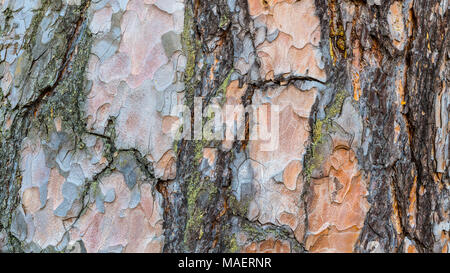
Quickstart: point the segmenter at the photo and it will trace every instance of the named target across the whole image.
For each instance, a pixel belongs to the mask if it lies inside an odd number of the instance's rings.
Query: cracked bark
[[[5,123],[9,119],[11,123],[10,128],[6,132],[2,130],[2,134],[0,147],[2,151],[0,161],[2,174],[0,196],[1,210],[0,208],[1,229],[8,232],[8,237],[11,242],[11,251],[23,251],[20,244],[10,231],[13,212],[20,203],[18,194],[22,178],[19,166],[20,157],[19,153],[21,149],[22,141],[29,133],[32,126],[45,130],[45,123],[39,124],[42,120],[41,116],[47,114],[42,106],[48,101],[48,97],[52,96],[55,89],[64,81],[77,81],[72,77],[83,76],[85,62],[77,74],[68,75],[67,70],[72,64],[73,52],[85,35],[84,13],[89,5],[89,1],[83,1],[82,5],[69,8],[69,15],[60,19],[60,27],[57,31],[61,35],[55,44],[51,45],[37,58],[33,59],[31,54],[27,56],[30,63],[23,74],[28,75],[37,69],[46,74],[51,80],[44,84],[43,88],[32,93],[31,97],[18,103],[15,107],[10,107],[7,103],[7,96],[2,98],[2,122]],[[46,10],[57,10],[61,8],[58,4],[47,1],[34,17],[30,32],[25,38],[24,48],[28,53],[32,51],[40,22],[44,18]],[[25,88],[31,86],[26,84],[34,83],[36,79],[31,79],[27,77],[25,83],[20,87]],[[42,60],[44,56],[54,58],[48,63]],[[6,35],[9,30],[6,26],[2,35]],[[54,51],[53,56],[47,49]],[[58,67],[58,62],[62,64]],[[76,132],[73,137],[77,137]]]
[[[184,5],[184,28],[181,34],[182,53],[186,58],[186,66],[182,76],[184,100],[194,119],[195,98],[201,97],[203,110],[219,99],[226,100],[231,82],[237,82],[236,89],[244,90],[236,100],[244,107],[290,88],[303,95],[315,89],[313,106],[301,110],[307,111],[307,138],[301,140],[305,147],[304,153],[293,159],[301,161],[301,172],[295,180],[296,190],[281,188],[275,175],[267,181],[238,184],[240,197],[236,192],[236,180],[245,161],[257,162],[249,135],[249,114],[245,118],[245,140],[234,140],[227,150],[221,140],[181,140],[174,142],[176,176],[158,175],[160,162],[136,143],[130,147],[122,143],[120,118],[124,111],[108,115],[103,130],[91,128],[84,112],[95,89],[95,80],[87,80],[87,74],[94,74],[88,56],[99,38],[91,33],[95,13],[101,9],[89,1],[83,1],[78,5],[68,5],[62,1],[45,1],[35,14],[23,41],[26,63],[15,77],[23,80],[16,86],[20,91],[18,100],[13,92],[2,90],[0,153],[0,250],[5,251],[76,251],[60,237],[57,244],[43,247],[27,237],[28,229],[19,233],[17,219],[23,204],[21,154],[26,139],[39,139],[46,143],[46,164],[54,169],[58,163],[56,158],[63,145],[55,151],[50,149],[52,135],[56,132],[75,152],[86,151],[87,135],[102,143],[101,155],[106,160],[90,179],[85,178],[79,198],[80,209],[63,219],[68,223],[63,238],[72,236],[71,230],[79,228],[82,218],[95,210],[93,203],[98,207],[97,186],[119,172],[131,193],[136,186],[150,185],[152,200],[161,200],[161,234],[156,241],[163,237],[161,252],[242,252],[246,251],[305,252],[325,251],[384,252],[448,252],[449,237],[448,104],[443,98],[448,98],[450,45],[448,29],[449,17],[446,1],[405,0],[397,1],[390,0],[380,5],[375,1],[316,0],[311,2],[321,30],[316,49],[307,55],[318,55],[326,78],[315,72],[315,61],[308,61],[305,73],[296,73],[304,67],[295,68],[294,57],[288,59],[290,70],[277,74],[276,62],[284,56],[273,57],[272,63],[266,59],[271,47],[281,40],[303,39],[281,24],[271,22],[282,5],[304,5],[309,1],[185,0]],[[102,11],[121,10],[110,18],[109,32],[119,25],[119,36],[110,44],[125,43],[126,28],[120,25],[134,14],[142,1],[130,1],[127,7],[114,6],[112,2]],[[317,219],[321,206],[337,212],[344,211],[340,205],[350,201],[369,205],[360,215],[345,215],[341,218],[359,218],[347,223],[323,212],[324,223]],[[50,43],[40,44],[44,32],[40,27],[48,12],[64,12],[57,16],[55,34]],[[99,246],[80,235],[79,250],[116,251],[116,245]],[[362,125],[343,125],[342,120],[351,117],[362,120]],[[169,8],[156,5],[154,14],[172,15]],[[205,168],[207,151],[214,151],[214,165]],[[2,49],[7,47],[8,24],[2,30]],[[285,185],[289,176],[288,165],[280,168]],[[115,50],[125,56],[127,46],[138,49],[139,45],[131,44]],[[62,132],[55,127],[54,116],[62,119]],[[304,50],[317,42],[312,39],[296,50]],[[364,198],[353,192],[359,187],[368,192]],[[68,180],[72,168],[66,172],[59,167],[59,172]],[[322,197],[325,183],[331,204]],[[276,25],[278,33],[272,38],[270,23]],[[252,215],[251,206],[259,205],[257,216]],[[120,81],[136,85],[123,75]],[[120,250],[127,249],[133,239],[129,239]],[[2,10],[3,14],[18,12],[11,9]],[[128,70],[124,60],[119,70]],[[265,33],[264,40],[258,41],[261,31]],[[211,117],[203,116],[202,122],[206,123]],[[273,191],[281,202],[274,202]],[[127,26],[138,28],[141,22]],[[294,40],[288,49],[298,46]],[[267,21],[257,21],[269,14]],[[244,66],[240,62],[244,59],[250,60]],[[155,251],[146,247],[134,249]],[[5,70],[6,60],[0,69]],[[93,235],[101,237],[101,231]]]

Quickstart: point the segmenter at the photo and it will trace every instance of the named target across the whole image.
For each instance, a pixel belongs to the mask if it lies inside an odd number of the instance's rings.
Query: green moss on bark
[[[341,90],[336,93],[333,101],[325,110],[325,118],[322,120],[318,119],[314,122],[312,130],[312,142],[305,157],[305,169],[304,173],[307,180],[309,180],[313,171],[320,166],[324,158],[322,154],[321,156],[320,149],[321,145],[324,143],[326,135],[332,130],[333,126],[333,119],[339,116],[342,110],[345,99],[349,96],[346,90]]]

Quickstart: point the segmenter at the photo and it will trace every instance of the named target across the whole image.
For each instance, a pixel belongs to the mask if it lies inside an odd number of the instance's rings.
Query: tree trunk
[[[1,7],[0,74],[0,252],[450,252],[449,163],[450,49],[448,1],[310,0],[36,0],[26,1],[4,0]]]

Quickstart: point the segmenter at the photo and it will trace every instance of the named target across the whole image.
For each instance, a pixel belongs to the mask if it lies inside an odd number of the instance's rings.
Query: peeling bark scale
[[[1,0],[0,16],[0,252],[199,252],[203,253],[248,252],[450,252],[449,153],[450,69],[449,4],[447,0],[51,0]],[[211,130],[213,122],[235,126]],[[264,138],[252,138],[254,130]],[[228,113],[229,108],[242,111]]]

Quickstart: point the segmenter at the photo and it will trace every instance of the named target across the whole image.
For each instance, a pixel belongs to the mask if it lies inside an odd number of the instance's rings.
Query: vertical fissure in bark
[[[54,39],[60,39],[53,50],[61,52],[60,57],[60,66],[52,69],[49,64],[44,64],[40,63],[42,56],[49,53],[47,49],[43,51],[41,55],[30,61],[30,70],[35,69],[38,64],[41,65],[40,70],[45,71],[55,79],[43,88],[38,90],[33,90],[32,95],[34,99],[17,104],[14,108],[9,109],[10,113],[11,124],[9,130],[2,133],[0,147],[1,152],[0,157],[0,163],[2,175],[0,200],[1,205],[0,214],[0,230],[7,230],[10,243],[13,251],[24,251],[22,244],[11,232],[11,226],[12,218],[15,214],[13,212],[19,205],[19,191],[22,179],[20,167],[20,153],[22,146],[22,142],[29,134],[33,126],[42,127],[46,127],[45,123],[37,124],[37,122],[42,121],[42,116],[46,114],[42,112],[41,105],[47,103],[47,100],[52,97],[54,90],[72,73],[71,68],[72,63],[77,54],[77,48],[81,40],[85,38],[86,26],[86,12],[90,4],[90,0],[82,1],[81,6],[71,6],[68,10],[70,16],[59,19],[64,27],[63,34]],[[45,16],[45,12],[49,9],[55,8],[50,1],[43,1],[40,9],[32,20],[32,27],[26,35],[24,46],[25,49],[30,55],[36,42],[36,35],[39,30],[39,25]],[[80,68],[81,72],[77,77],[83,76],[86,63],[82,63]],[[26,80],[29,81],[31,73],[26,75]],[[27,86],[23,84],[21,88],[27,88]],[[77,110],[79,105],[73,105]]]

